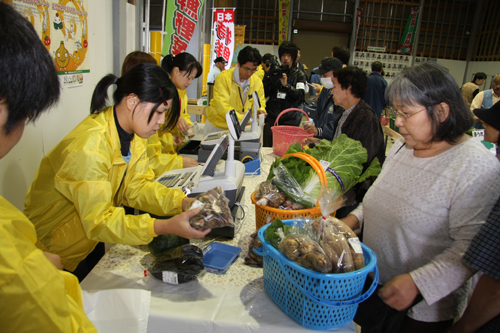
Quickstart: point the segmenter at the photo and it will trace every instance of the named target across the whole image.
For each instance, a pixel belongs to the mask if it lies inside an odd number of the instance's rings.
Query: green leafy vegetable
[[[286,237],[289,234],[292,227],[283,223],[280,219],[275,219],[269,226],[266,230],[264,240],[270,242],[271,245],[277,249],[279,249],[279,244],[281,240],[280,236],[277,232],[278,229],[283,229],[283,232]]]
[[[308,154],[320,161],[327,161],[330,167],[340,178],[344,186],[344,193],[358,183],[364,181],[371,176],[377,176],[381,170],[381,165],[376,157],[362,174],[363,165],[367,160],[367,154],[366,150],[359,141],[348,138],[346,134],[341,134],[338,138],[332,141],[323,140],[313,148],[307,149],[302,149],[299,144],[290,145],[287,153],[303,152]],[[318,176],[315,170],[306,162],[301,159],[293,157],[289,157],[281,160],[291,174],[298,182],[306,194],[313,198],[317,198],[321,190],[321,184]],[[338,192],[340,197],[342,193],[341,185],[332,172],[325,171],[329,189]],[[271,167],[269,179],[273,177],[272,173],[273,167]]]

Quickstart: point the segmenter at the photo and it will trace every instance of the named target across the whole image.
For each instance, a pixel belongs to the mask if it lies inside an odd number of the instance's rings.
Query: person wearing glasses
[[[64,269],[73,272],[81,281],[90,271],[104,253],[102,242],[134,245],[147,244],[157,235],[172,234],[187,238],[202,238],[209,232],[194,230],[189,223],[189,218],[199,210],[184,212],[192,201],[179,189],[170,189],[155,181],[147,155],[147,139],[158,131],[164,123],[167,129],[173,129],[179,118],[179,100],[176,88],[166,72],[158,65],[143,63],[136,66],[120,78],[110,73],[98,82],[92,97],[89,115],[43,158],[33,181],[25,197],[25,214],[35,226],[38,239],[36,246],[45,251],[59,255]],[[160,216],[174,216],[166,220],[154,219],[149,214],[137,215],[126,215],[123,206],[128,206]],[[116,88],[113,94],[114,105],[107,107],[108,89],[113,84]]]
[[[363,242],[376,253],[381,288],[358,307],[355,322],[362,326],[362,332],[385,332],[388,327],[399,327],[398,332],[447,332],[452,325],[455,317],[459,316],[465,308],[470,288],[469,278],[476,272],[462,261],[462,257],[496,202],[500,188],[500,165],[493,154],[488,151],[479,140],[474,140],[465,133],[472,127],[473,118],[462,97],[458,86],[446,69],[435,63],[427,63],[411,68],[398,74],[387,88],[386,97],[402,137],[395,142],[386,159],[379,176],[364,197],[362,204],[343,220],[353,229],[363,227]],[[380,313],[383,308],[387,310],[384,314],[391,314],[384,318]]]
[[[268,99],[266,108],[268,115],[265,120],[263,139],[263,147],[273,147],[273,134],[271,130],[279,114],[284,110],[291,108],[298,108],[304,103],[306,90],[307,78],[305,74],[297,68],[296,63],[298,52],[298,48],[295,43],[287,41],[283,41],[278,49],[279,57],[282,65],[280,69],[274,66],[266,72],[263,80],[265,95]],[[303,113],[296,111],[290,111],[282,115],[279,119],[279,125],[300,126]]]
[[[234,68],[224,71],[216,78],[213,90],[213,97],[209,105],[206,110],[206,122],[204,128],[204,137],[210,133],[228,130],[226,119],[226,113],[231,110],[235,110],[240,123],[248,109],[253,108],[253,92],[257,92],[260,102],[260,107],[257,114],[266,114],[265,110],[266,106],[262,81],[254,75],[262,61],[260,53],[256,48],[248,46],[240,51],[237,58],[237,64]]]

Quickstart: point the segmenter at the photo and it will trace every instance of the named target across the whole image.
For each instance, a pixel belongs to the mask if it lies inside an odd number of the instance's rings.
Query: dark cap
[[[322,75],[328,72],[333,71],[337,69],[342,68],[343,64],[340,60],[334,57],[327,57],[322,60],[320,65],[318,69],[312,72],[316,74]]]
[[[217,57],[214,61],[214,63],[220,62],[227,63],[227,61],[222,57],[221,56]]]
[[[496,102],[491,108],[487,109],[474,109],[473,112],[480,120],[489,125],[497,129],[498,130],[500,130],[500,102]]]

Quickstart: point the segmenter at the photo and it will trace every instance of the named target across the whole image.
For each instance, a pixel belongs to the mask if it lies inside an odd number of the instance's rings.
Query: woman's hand
[[[182,156],[183,160],[183,168],[187,168],[194,167],[198,166],[198,161],[194,158],[186,156]]]
[[[304,126],[304,130],[308,131],[307,132],[316,136],[318,135],[318,131],[316,127],[315,126],[311,124],[308,124]]]
[[[167,234],[172,234],[189,239],[192,238],[203,238],[212,230],[210,229],[201,231],[193,228],[189,222],[189,218],[195,215],[199,212],[201,208],[196,208],[175,216],[167,220],[156,220],[154,226],[155,233],[158,235]]]
[[[257,116],[261,115],[259,114],[264,114],[264,117],[267,117],[267,112],[264,110],[257,110]]]
[[[307,137],[303,139],[302,143],[303,147],[304,145],[308,145],[312,143],[316,144],[320,143],[321,140],[317,138],[311,137]]]
[[[416,297],[420,292],[410,275],[411,274],[402,274],[395,277],[385,284],[379,291],[379,295],[384,302],[391,307],[399,311],[401,311],[410,307]]]
[[[44,253],[47,258],[58,270],[62,270],[63,268],[62,263],[61,265],[60,257],[59,255],[47,252],[44,251]]]
[[[185,211],[187,210],[196,199],[194,198],[185,197],[182,201],[182,210]]]
[[[177,125],[176,125],[180,132],[182,133],[188,130],[190,126],[189,125],[186,119],[179,117],[178,122],[177,120]]]
[[[180,137],[175,135],[173,135],[172,138],[173,138],[173,142],[174,146],[179,146],[183,141],[184,139],[181,135]]]

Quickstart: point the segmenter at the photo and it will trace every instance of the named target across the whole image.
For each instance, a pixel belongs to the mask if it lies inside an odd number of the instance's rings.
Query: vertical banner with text
[[[363,13],[363,9],[359,7],[356,10],[356,26],[354,44],[356,47],[357,39],[357,38],[361,21],[361,18]]]
[[[235,25],[234,36],[234,43],[235,41],[234,48],[234,53],[232,61],[231,66],[232,67],[236,66],[237,62],[237,57],[239,53],[239,52],[244,46],[245,29],[245,25]]]
[[[162,57],[171,54],[176,55],[185,51],[192,37],[202,9],[204,0],[172,0],[167,2],[167,7],[165,23],[165,32],[162,50]]]
[[[61,82],[63,86],[80,86],[89,81],[90,69],[90,62],[86,55],[89,47],[88,36],[88,19],[87,4],[88,0],[75,1],[67,0],[59,0],[58,2],[45,0],[27,1],[16,0],[3,1],[10,5],[30,22],[53,58]]]
[[[227,69],[231,68],[231,64],[234,51],[234,32],[235,28],[234,21],[234,9],[213,9],[214,13],[211,59],[212,64],[216,57],[223,57],[227,62],[225,68]]]
[[[288,40],[288,35],[289,15],[288,13],[290,8],[289,0],[280,0],[279,3],[279,15],[278,13],[279,19],[279,44],[280,46],[283,41]]]
[[[397,52],[399,54],[404,54],[408,55],[412,54],[417,22],[418,22],[419,8],[412,8],[411,13],[400,41]]]

